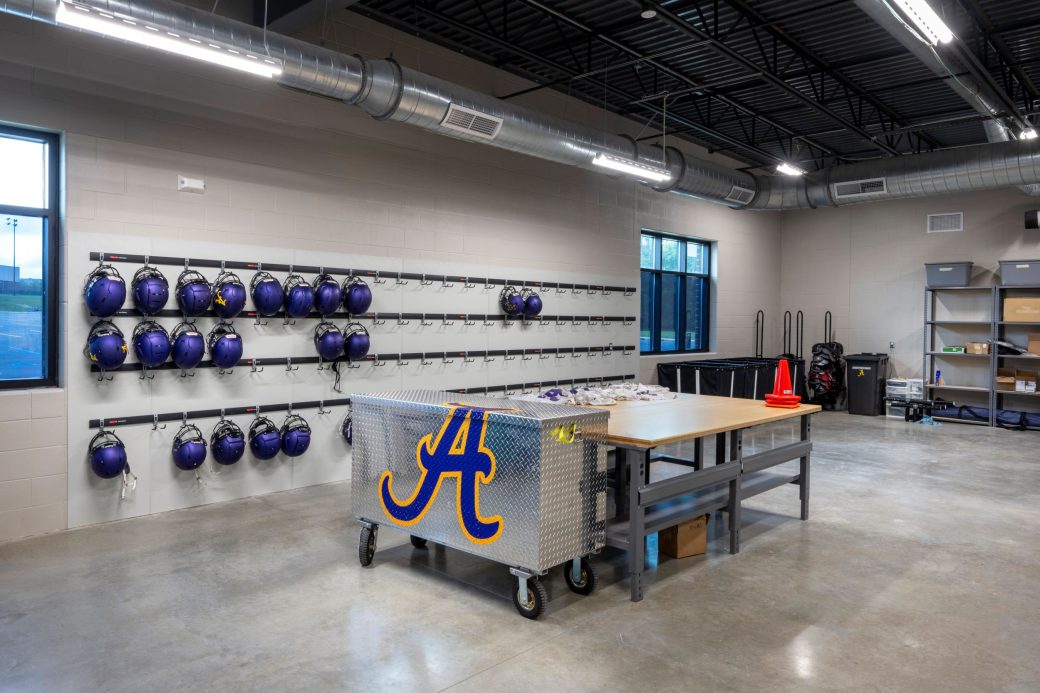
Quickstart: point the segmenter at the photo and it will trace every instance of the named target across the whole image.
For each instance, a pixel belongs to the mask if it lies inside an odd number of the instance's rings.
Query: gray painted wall
[[[315,464],[301,474],[244,469],[201,486],[170,473],[167,451],[174,427],[150,437],[147,427],[133,432],[142,481],[132,507],[119,503],[116,485],[99,486],[84,473],[86,420],[100,416],[149,413],[158,407],[200,407],[254,403],[257,391],[245,381],[200,384],[197,390],[155,381],[143,384],[124,374],[101,390],[86,374],[79,352],[87,321],[78,296],[88,250],[213,253],[318,263],[318,257],[343,266],[373,263],[422,271],[488,274],[496,267],[552,278],[638,284],[638,230],[649,228],[717,241],[714,346],[720,354],[748,353],[753,345],[753,315],[761,307],[774,319],[779,309],[780,240],[778,216],[741,213],[676,196],[657,194],[633,183],[373,121],[355,108],[293,92],[244,76],[5,16],[0,20],[0,121],[63,131],[66,143],[65,178],[63,312],[68,318],[62,333],[68,363],[62,366],[70,397],[39,404],[41,423],[37,423],[36,394],[0,394],[0,424],[6,431],[32,430],[32,436],[2,436],[0,454],[0,525],[11,528],[0,539],[347,477],[346,463]],[[392,52],[402,63],[498,94],[527,86],[524,81],[346,13],[327,32],[345,50],[378,56]],[[639,127],[556,93],[544,90],[525,103],[615,131],[636,131]],[[272,379],[261,391],[266,402],[316,397],[320,387],[333,397],[328,377],[285,386]],[[202,197],[175,191],[176,174],[205,177],[209,189]],[[629,369],[650,380],[655,360],[632,357]],[[306,353],[306,335],[299,329],[284,336],[298,353]],[[48,508],[45,522],[28,516],[35,499]],[[594,335],[615,344],[636,332],[630,326],[627,333]],[[628,310],[603,296],[601,314]],[[409,385],[446,385],[443,375],[435,381],[416,376]],[[577,339],[574,335],[527,336],[533,341]],[[282,353],[273,339],[246,338]],[[66,469],[54,469],[54,458],[67,459]],[[51,491],[67,483],[69,498]],[[386,336],[403,345],[406,335]]]
[[[968,260],[975,262],[973,284],[996,284],[1000,259],[1040,258],[1040,232],[1024,230],[1023,211],[1036,208],[1040,201],[1011,190],[784,213],[780,215],[783,253],[782,309],[806,311],[806,349],[823,338],[823,314],[832,310],[837,341],[843,342],[847,352],[891,352],[893,375],[922,377],[924,263]],[[926,233],[927,214],[964,212],[964,231],[957,233]],[[986,386],[988,379],[979,371],[949,363],[946,381]],[[943,309],[954,315],[976,315],[981,319],[989,319],[982,306],[947,297]],[[943,333],[948,345],[959,345],[983,335],[970,332]]]

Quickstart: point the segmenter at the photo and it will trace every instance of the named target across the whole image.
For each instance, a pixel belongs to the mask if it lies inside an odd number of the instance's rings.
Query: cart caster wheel
[[[572,568],[573,560],[568,562],[565,566],[564,573],[566,583],[571,591],[581,595],[589,595],[594,591],[597,585],[597,577],[590,564],[587,558],[580,558],[580,581],[575,582],[572,573]]]
[[[412,535],[410,538],[411,543],[414,548],[421,549],[427,547],[427,540],[423,538]]]
[[[360,534],[358,553],[359,561],[362,566],[369,566],[373,560],[376,547],[376,535],[372,528],[368,527],[362,527]]]
[[[521,595],[518,586],[514,586],[513,593],[513,603],[520,615],[526,618],[534,620],[540,617],[548,600],[547,592],[537,576],[527,579],[527,595]]]

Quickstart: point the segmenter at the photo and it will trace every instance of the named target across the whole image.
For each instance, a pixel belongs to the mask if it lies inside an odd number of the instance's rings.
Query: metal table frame
[[[743,452],[743,433],[752,426],[716,433],[716,457],[714,466],[704,466],[703,444],[704,436],[694,437],[694,460],[689,460],[668,456],[652,456],[653,447],[617,445],[613,481],[616,516],[607,522],[606,545],[628,551],[631,601],[641,601],[644,593],[645,536],[697,517],[717,511],[727,511],[731,555],[740,552],[741,501],[769,490],[789,484],[799,485],[800,519],[808,520],[811,441],[811,412],[800,416],[800,436],[798,441],[746,456]],[[692,471],[650,483],[650,464],[655,461],[665,461],[690,467]],[[800,460],[799,473],[791,475],[763,471],[795,459]]]

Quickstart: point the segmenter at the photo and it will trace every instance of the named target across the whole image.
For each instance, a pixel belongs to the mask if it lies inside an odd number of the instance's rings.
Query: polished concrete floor
[[[374,565],[364,570],[357,563],[357,528],[348,511],[349,485],[336,484],[94,527],[0,546],[0,691],[639,691],[1040,691],[1040,435],[953,424],[937,427],[829,413],[816,417],[811,519],[799,522],[796,488],[780,488],[748,501],[741,554],[728,556],[723,538],[713,540],[706,557],[659,561],[644,602],[629,603],[623,554],[607,551],[595,559],[602,587],[589,598],[569,593],[558,569],[548,581],[552,602],[540,622],[518,617],[508,599],[512,580],[502,567],[442,549],[414,550],[404,535],[382,530]],[[790,431],[761,429],[751,445],[767,445]]]

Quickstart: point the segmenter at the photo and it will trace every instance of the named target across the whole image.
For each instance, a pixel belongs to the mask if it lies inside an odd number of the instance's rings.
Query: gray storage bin
[[[961,287],[970,285],[973,262],[946,262],[942,263],[925,263],[928,287]]]
[[[1000,279],[1001,285],[1008,286],[1036,285],[1040,287],[1040,260],[1000,260]]]

